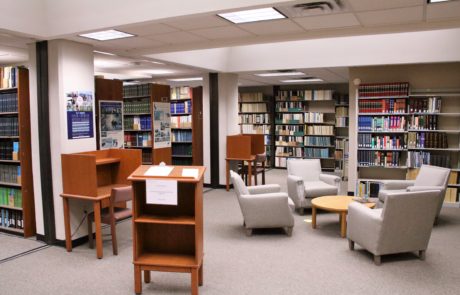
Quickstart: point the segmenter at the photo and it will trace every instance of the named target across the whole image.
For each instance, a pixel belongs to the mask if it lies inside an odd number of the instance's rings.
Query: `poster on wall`
[[[171,140],[170,117],[170,103],[155,102],[154,105],[154,149],[171,147]]]
[[[65,94],[67,103],[67,123],[68,139],[74,139],[91,138],[94,136],[93,131],[93,95],[92,91],[72,91]]]
[[[100,138],[99,142],[101,151],[103,149],[118,148],[122,148],[124,139],[123,122],[123,101],[104,101],[100,100],[99,103],[99,118]]]

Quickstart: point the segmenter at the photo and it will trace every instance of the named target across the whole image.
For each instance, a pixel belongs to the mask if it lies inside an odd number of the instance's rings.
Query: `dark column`
[[[210,106],[210,161],[211,167],[210,166],[211,177],[211,187],[215,188],[219,188],[219,121],[218,102],[219,98],[218,87],[218,73],[209,73],[209,84]]]

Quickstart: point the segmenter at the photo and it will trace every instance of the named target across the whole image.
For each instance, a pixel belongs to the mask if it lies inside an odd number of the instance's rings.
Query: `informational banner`
[[[124,140],[123,121],[123,101],[104,101],[100,100],[99,103],[99,118],[100,138],[99,142],[100,146],[100,149],[122,148]]]
[[[170,112],[170,103],[154,102],[154,149],[164,148],[171,147],[171,143]]]
[[[68,139],[74,139],[91,138],[94,136],[93,125],[93,95],[92,91],[73,91],[65,94],[67,102],[67,121]]]

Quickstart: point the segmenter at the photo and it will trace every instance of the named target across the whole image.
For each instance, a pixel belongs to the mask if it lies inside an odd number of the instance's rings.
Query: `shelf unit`
[[[27,69],[19,67],[0,67],[0,77],[5,78],[0,83],[0,121],[4,127],[0,131],[0,220],[0,231],[11,233],[26,237],[34,236],[36,232],[33,187],[30,123],[29,88],[29,74]]]
[[[272,96],[267,95],[262,92],[240,92],[239,95],[238,105],[239,115],[239,122],[241,134],[264,134],[266,160],[265,167],[274,167],[274,160],[273,153],[275,146],[272,131],[274,127],[273,112],[273,100]]]
[[[360,86],[358,92],[358,179],[358,183],[367,178],[377,179],[382,178],[414,179],[419,167],[423,164],[435,165],[455,169],[460,168],[460,105],[458,101],[460,97],[460,91],[455,92],[447,89],[434,92],[425,90],[409,90],[409,83],[364,84]],[[449,189],[446,193],[446,203],[459,207],[458,172],[453,171]],[[390,91],[396,92],[395,96],[378,94]],[[366,93],[366,89],[372,89],[377,95]]]
[[[143,176],[150,166],[141,166],[128,178],[133,184],[133,249],[134,279],[135,293],[139,295],[142,291],[141,272],[144,271],[144,279],[146,283],[150,283],[150,271],[185,272],[191,273],[191,283],[192,294],[198,294],[198,285],[203,285],[203,175],[206,167],[198,166],[193,166],[198,172],[198,178],[182,177],[183,168],[193,168],[185,166],[175,166],[168,176],[159,177]],[[151,179],[177,181],[177,206],[170,206],[147,203],[146,190],[146,181]]]
[[[337,94],[335,97],[335,135],[336,133],[335,142],[335,171],[340,173],[343,180],[348,180],[348,157],[349,143],[348,139],[349,133],[349,98],[348,94],[344,95]]]
[[[171,140],[172,144],[172,161],[173,165],[203,165],[203,158],[202,109],[202,87],[193,87],[184,86],[180,87],[175,87],[171,88],[171,122],[172,136]]]

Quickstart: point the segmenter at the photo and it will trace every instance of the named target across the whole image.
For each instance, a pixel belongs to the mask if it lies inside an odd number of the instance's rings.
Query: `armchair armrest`
[[[382,181],[383,186],[382,186],[381,190],[394,190],[407,189],[407,187],[412,186],[416,183],[415,182],[414,180],[384,180],[386,181]]]
[[[249,194],[253,195],[258,194],[275,193],[280,192],[280,185],[276,184],[269,184],[265,185],[253,186],[247,187]]]
[[[294,225],[294,219],[288,204],[288,197],[286,193],[279,192],[281,193],[274,193],[255,195],[242,195],[240,198],[241,206],[247,228],[287,226],[290,227]]]
[[[347,237],[364,247],[374,254],[377,248],[378,243],[378,239],[380,235],[383,220],[381,214],[383,209],[371,209],[357,202],[351,202],[348,208],[348,214]]]
[[[341,179],[341,178],[335,175],[327,174],[320,174],[319,177],[320,180],[330,185],[336,186],[339,187]]]
[[[300,177],[292,175],[288,175],[287,180],[287,184],[288,194],[294,203],[296,209],[301,207],[301,200],[303,200],[305,196],[305,188],[303,179]]]
[[[410,192],[425,191],[430,191],[432,190],[441,191],[445,188],[441,186],[408,186],[406,190]]]

